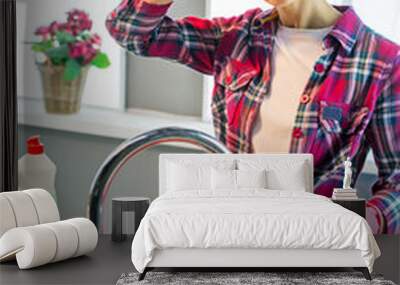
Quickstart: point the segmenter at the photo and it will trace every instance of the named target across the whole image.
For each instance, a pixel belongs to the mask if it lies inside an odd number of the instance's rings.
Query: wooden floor
[[[122,273],[131,272],[135,270],[131,262],[130,255],[131,240],[120,243],[113,243],[110,236],[100,236],[98,245],[95,251],[87,256],[80,257],[28,270],[19,270],[16,262],[11,262],[0,264],[0,285],[33,284],[115,284]]]

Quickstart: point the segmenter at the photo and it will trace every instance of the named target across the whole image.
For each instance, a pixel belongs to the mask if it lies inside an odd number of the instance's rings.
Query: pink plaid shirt
[[[290,153],[313,153],[315,165],[315,193],[330,197],[334,187],[341,187],[344,172],[343,163],[348,156],[353,160],[354,185],[362,169],[368,152],[372,149],[380,177],[373,188],[374,197],[367,203],[379,225],[378,233],[400,233],[400,47],[377,34],[363,24],[351,7],[337,7],[343,14],[323,42],[324,53],[317,61],[303,93],[299,95],[299,106],[292,133]],[[139,0],[125,0],[108,16],[106,24],[111,34],[121,46],[138,55],[167,58],[186,65],[202,73],[215,76],[215,84],[212,102],[212,108],[216,137],[233,152],[252,152],[252,131],[261,104],[271,85],[271,59],[278,22],[277,14],[274,10],[264,11],[257,9],[250,10],[239,16],[228,18],[201,19],[194,17],[173,20],[165,15],[170,5],[152,5]]]

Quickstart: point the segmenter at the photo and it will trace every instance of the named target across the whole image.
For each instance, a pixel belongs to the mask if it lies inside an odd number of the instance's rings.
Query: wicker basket
[[[46,112],[57,114],[73,114],[79,112],[81,103],[81,99],[87,76],[89,68],[89,66],[83,67],[81,70],[81,75],[72,81],[65,81],[63,77],[64,75],[64,66],[55,66],[47,64],[37,64],[41,74],[42,83],[44,94]]]

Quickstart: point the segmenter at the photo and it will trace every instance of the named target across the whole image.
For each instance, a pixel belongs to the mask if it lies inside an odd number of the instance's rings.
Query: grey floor
[[[122,273],[135,271],[130,259],[130,250],[131,242],[130,240],[120,243],[113,243],[110,236],[100,236],[98,245],[95,251],[87,256],[80,257],[28,270],[19,270],[17,266],[16,262],[11,262],[0,264],[0,285],[6,285],[29,284],[115,284]]]
[[[113,243],[110,236],[100,236],[98,245],[96,250],[87,256],[80,257],[73,259],[43,266],[35,269],[27,270],[19,270],[15,262],[0,264],[0,285],[39,284],[115,284],[121,274],[135,271],[130,259],[130,255],[131,239],[121,243]],[[382,253],[382,257],[377,260],[375,268],[375,273],[382,274],[387,280],[391,280],[400,285],[400,236],[383,236],[375,236]],[[335,271],[342,271],[337,269],[332,269]]]

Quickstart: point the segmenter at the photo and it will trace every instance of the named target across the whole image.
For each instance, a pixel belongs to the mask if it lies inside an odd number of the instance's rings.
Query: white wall
[[[353,0],[353,4],[357,12],[365,23],[371,27],[378,32],[396,42],[400,43],[400,0]]]

